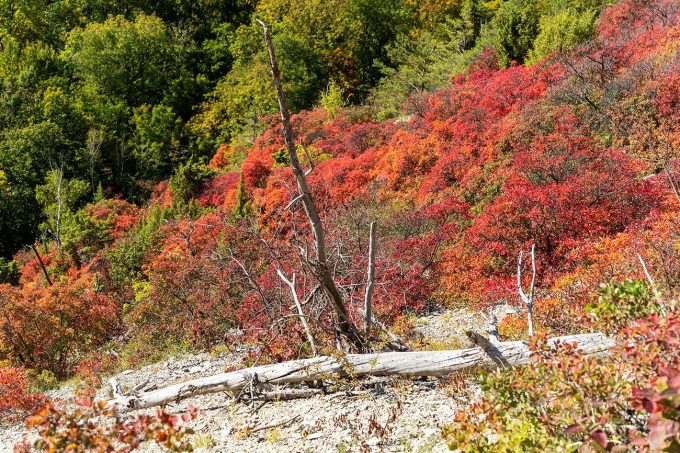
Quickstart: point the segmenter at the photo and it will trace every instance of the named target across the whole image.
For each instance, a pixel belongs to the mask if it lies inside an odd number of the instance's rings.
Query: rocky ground
[[[430,452],[447,451],[441,436],[441,427],[451,421],[456,411],[479,395],[479,389],[472,385],[461,385],[461,378],[443,380],[391,380],[369,385],[340,384],[323,395],[298,400],[261,403],[236,402],[232,395],[222,393],[195,397],[167,407],[168,412],[181,413],[191,405],[204,409],[204,413],[190,424],[197,434],[191,435],[191,442],[198,451],[239,452],[349,452],[359,451]],[[116,376],[124,392],[142,391],[242,367],[241,355],[232,353],[219,356],[205,354],[181,358],[174,358],[136,370],[126,370]],[[464,338],[464,331],[470,328],[480,329],[481,316],[462,310],[449,310],[414,320],[424,348],[447,349],[453,347],[469,347]],[[8,451],[26,435],[22,425],[0,428],[0,452]],[[68,401],[74,390],[67,386],[53,392],[49,396]],[[98,395],[103,399],[111,397],[111,389],[103,388]],[[156,446],[147,445],[142,451],[163,451]]]

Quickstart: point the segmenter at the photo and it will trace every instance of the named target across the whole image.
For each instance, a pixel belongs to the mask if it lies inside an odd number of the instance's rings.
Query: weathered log
[[[530,350],[526,343],[521,341],[499,343],[492,357],[482,348],[440,351],[392,352],[365,354],[351,354],[339,357],[323,356],[249,368],[191,380],[135,396],[118,396],[108,402],[108,407],[116,407],[120,412],[151,407],[179,401],[186,398],[199,395],[227,391],[232,392],[244,388],[255,379],[259,382],[273,385],[318,380],[326,378],[376,376],[443,376],[462,369],[478,366],[497,367],[499,355],[503,357],[503,364],[509,366],[527,363],[530,357]],[[613,344],[613,340],[601,333],[593,333],[552,338],[547,342],[552,345],[557,342],[574,343],[584,355],[605,354]]]

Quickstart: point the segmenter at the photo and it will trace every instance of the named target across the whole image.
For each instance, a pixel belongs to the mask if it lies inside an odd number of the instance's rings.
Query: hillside
[[[367,50],[399,48],[378,36],[351,45],[353,70],[337,65],[320,43],[343,38],[316,35],[313,22],[298,37],[314,49],[296,52],[285,39],[305,16],[319,21],[330,12],[313,1],[307,16],[278,15],[275,1],[248,6],[270,25],[292,114],[289,132],[279,116],[261,27],[256,23],[232,31],[259,53],[216,74],[200,113],[189,107],[185,116],[164,110],[162,101],[139,102],[134,80],[110,80],[117,72],[92,67],[105,81],[82,75],[83,84],[123,83],[124,87],[92,88],[110,109],[117,91],[131,88],[121,106],[133,122],[106,132],[114,142],[136,124],[135,171],[109,166],[115,156],[93,163],[90,181],[75,167],[87,162],[72,155],[56,166],[17,169],[17,156],[32,148],[0,147],[0,189],[4,194],[3,217],[25,198],[42,207],[41,224],[27,217],[3,232],[27,230],[2,244],[15,255],[0,265],[0,381],[0,410],[8,426],[0,434],[18,442],[24,431],[13,424],[47,401],[42,393],[63,398],[74,388],[83,395],[109,399],[106,378],[117,375],[127,391],[185,380],[191,376],[315,356],[404,350],[453,350],[471,347],[465,331],[492,334],[496,317],[499,341],[528,340],[534,354],[532,366],[418,381],[397,379],[377,386],[353,382],[321,382],[323,397],[265,404],[261,413],[228,395],[204,396],[166,409],[177,412],[195,404],[207,412],[190,422],[199,432],[184,439],[221,452],[228,448],[268,451],[286,449],[427,451],[447,447],[468,451],[674,450],[680,446],[680,326],[678,312],[680,221],[680,9],[672,0],[621,0],[601,10],[601,2],[572,2],[568,8],[551,10],[553,2],[459,2],[455,20],[473,17],[470,40],[456,54],[425,66],[448,64],[450,77],[408,92],[389,92],[389,87],[413,76],[408,66]],[[162,32],[163,20],[139,13],[132,22],[121,14],[68,33],[60,59],[70,55],[78,65],[107,53],[91,43],[130,27],[136,33]],[[607,359],[583,356],[568,345],[546,346],[545,338],[600,331],[618,342]],[[141,128],[168,120],[182,129],[198,122],[213,134],[173,137],[175,154]],[[59,420],[93,417],[98,408],[72,415],[72,400],[63,413],[58,403],[29,420],[39,428],[54,425],[43,437],[58,436]],[[407,10],[420,21],[399,36],[423,36],[445,21],[441,12]],[[179,431],[163,411],[129,429],[132,439],[155,422],[169,443]],[[256,77],[249,89],[268,92],[263,103],[224,87]],[[241,101],[263,110],[238,110],[240,120],[254,116],[257,126],[229,123],[235,115],[218,116]],[[51,87],[42,92],[42,109],[88,104],[60,101]],[[193,90],[178,86],[146,93],[155,99]],[[391,16],[369,15],[396,26],[402,23],[386,2],[379,2]],[[366,13],[357,2],[338,2],[354,18]],[[17,252],[16,245],[37,231],[43,236]],[[24,145],[27,138],[6,129],[3,138]],[[329,81],[324,94],[306,78],[313,76]],[[383,406],[400,408],[387,429],[385,417]],[[298,416],[290,425],[250,432]],[[44,172],[44,185],[25,176]],[[36,128],[34,135],[49,143],[52,139]],[[21,55],[39,50],[18,44]],[[534,26],[529,43],[521,29]],[[129,149],[110,141],[111,152]],[[311,66],[312,55],[328,66]],[[385,29],[365,24],[364,33]],[[344,22],[335,31],[354,30]],[[163,65],[149,80],[169,70]]]

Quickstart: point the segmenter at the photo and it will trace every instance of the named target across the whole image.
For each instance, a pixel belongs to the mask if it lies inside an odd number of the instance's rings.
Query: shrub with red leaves
[[[20,368],[10,367],[0,367],[0,420],[15,420],[23,418],[41,405],[45,403],[46,399],[44,395],[35,393],[31,393],[28,389],[28,382],[24,370]]]

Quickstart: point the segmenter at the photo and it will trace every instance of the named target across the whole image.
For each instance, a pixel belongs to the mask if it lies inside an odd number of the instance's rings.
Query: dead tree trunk
[[[375,256],[376,250],[375,237],[376,223],[372,222],[370,225],[369,242],[368,267],[367,276],[367,281],[365,293],[364,304],[365,328],[365,335],[369,338],[373,316],[372,313],[372,298],[374,286],[375,274]]]
[[[365,348],[365,342],[358,330],[351,320],[346,306],[333,278],[328,264],[324,231],[320,216],[313,198],[306,178],[307,174],[303,171],[299,161],[292,128],[290,121],[290,115],[282,87],[280,73],[271,36],[267,27],[264,23],[258,20],[262,26],[269,56],[273,81],[277,94],[283,128],[283,133],[292,171],[295,176],[297,186],[299,193],[299,198],[303,205],[305,213],[309,221],[314,238],[316,261],[313,265],[315,275],[331,302],[338,318],[338,327],[340,331],[351,343],[358,350],[362,352]]]
[[[61,230],[62,214],[63,202],[62,195],[63,173],[63,162],[61,167],[58,171],[58,175],[56,179],[57,189],[56,197],[57,205],[57,209],[55,231],[55,241],[57,248],[61,249]]]
[[[271,385],[295,383],[340,377],[385,376],[443,376],[458,370],[479,366],[510,366],[524,364],[529,361],[531,352],[526,343],[520,341],[506,342],[493,346],[483,338],[478,348],[444,351],[398,352],[347,355],[341,358],[324,356],[250,368],[187,381],[138,395],[121,396],[114,384],[114,398],[106,404],[122,412],[162,405],[199,395],[226,391],[235,392],[248,386],[254,381]],[[605,354],[613,344],[613,340],[601,333],[594,333],[553,338],[547,341],[551,345],[558,343],[575,343],[583,355]]]
[[[680,194],[671,174],[668,163],[664,161],[664,170],[673,192],[677,201],[680,202]]]
[[[533,307],[536,273],[535,250],[535,244],[533,244],[531,249],[532,271],[532,277],[528,294],[523,290],[522,283],[522,263],[523,253],[521,250],[518,259],[517,278],[517,282],[519,294],[527,309],[528,333],[531,338],[534,334],[533,321]]]
[[[28,246],[32,249],[41,267],[43,274],[44,277],[49,286],[52,286],[53,284],[45,265],[39,252],[35,246],[35,245]]]

